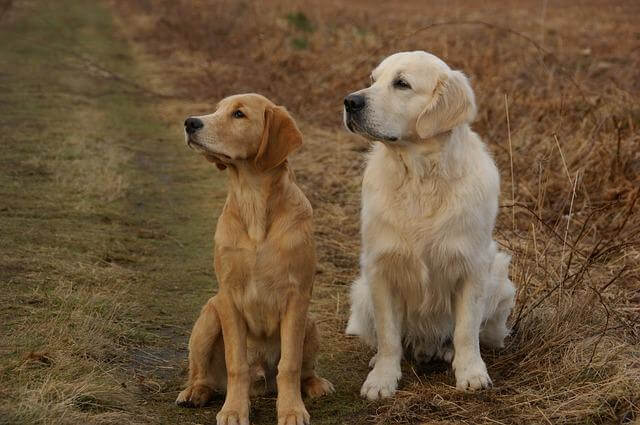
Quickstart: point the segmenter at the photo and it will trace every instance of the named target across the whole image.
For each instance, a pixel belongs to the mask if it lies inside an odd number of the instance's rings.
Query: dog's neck
[[[462,133],[470,131],[468,125],[462,125],[453,129],[438,134],[429,138],[409,141],[401,141],[401,143],[394,144],[390,143],[385,145],[392,153],[393,157],[397,160],[403,163],[407,172],[413,172],[419,177],[423,178],[428,177],[454,177],[459,171],[456,167],[456,160]]]
[[[283,164],[271,170],[259,172],[251,162],[229,166],[229,184],[227,202],[228,208],[233,208],[244,225],[249,238],[255,242],[263,241],[266,237],[271,221],[270,212],[277,211],[276,204],[281,201],[283,192],[281,186],[285,185],[285,180],[290,179],[290,170],[286,160]]]

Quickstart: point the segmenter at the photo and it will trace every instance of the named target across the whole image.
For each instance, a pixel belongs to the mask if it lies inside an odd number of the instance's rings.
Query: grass
[[[180,409],[172,405],[185,377],[187,337],[200,307],[213,291],[211,256],[215,218],[224,196],[223,175],[183,147],[180,122],[187,114],[208,112],[221,96],[255,90],[290,108],[305,134],[305,145],[293,158],[298,180],[314,205],[319,261],[312,308],[324,341],[318,367],[336,386],[337,394],[306,404],[315,424],[513,423],[595,424],[632,423],[638,419],[640,399],[640,261],[640,219],[637,212],[640,182],[638,49],[637,4],[623,1],[613,8],[591,0],[575,5],[487,1],[480,5],[432,3],[427,14],[421,1],[371,6],[365,2],[308,2],[294,5],[286,0],[263,3],[112,0],[108,3],[62,0],[54,6],[39,0],[0,4],[0,125],[5,143],[0,144],[0,288],[4,294],[0,302],[0,424],[211,423],[223,400],[219,397],[204,409]],[[502,192],[496,239],[515,256],[510,274],[518,286],[518,301],[511,319],[515,329],[504,350],[483,352],[496,388],[475,395],[456,392],[452,372],[443,364],[403,364],[403,377],[397,397],[374,404],[361,400],[358,394],[372,353],[357,340],[343,336],[348,310],[348,286],[358,272],[359,236],[359,190],[366,142],[340,128],[341,98],[364,85],[373,66],[390,51],[428,49],[471,76],[479,104],[479,118],[473,126],[487,142],[502,172]],[[275,399],[259,398],[252,402],[252,424],[274,423]],[[303,49],[292,44],[297,38],[306,40]]]
[[[296,12],[294,13],[289,13],[285,16],[290,25],[303,32],[314,32],[314,26],[306,15],[302,12]]]
[[[109,12],[104,5],[67,0],[62,3],[31,2],[15,5],[3,19],[0,35],[0,50],[4,66],[1,81],[3,111],[0,124],[6,142],[0,146],[2,192],[0,262],[1,303],[0,387],[0,424],[151,423],[159,420],[199,422],[201,413],[180,411],[170,404],[181,384],[188,332],[200,304],[213,290],[210,261],[215,211],[223,198],[223,186],[218,176],[185,149],[174,126],[167,125],[154,108],[155,99],[94,66],[100,64],[124,78],[137,79],[140,75],[128,44],[117,34]]]

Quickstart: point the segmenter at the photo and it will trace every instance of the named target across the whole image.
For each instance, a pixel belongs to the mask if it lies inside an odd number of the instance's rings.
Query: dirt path
[[[211,263],[213,229],[224,195],[224,176],[183,147],[178,120],[193,106],[189,102],[155,96],[140,86],[164,89],[161,82],[148,79],[157,64],[145,63],[144,54],[128,44],[107,8],[96,2],[65,0],[52,4],[36,0],[11,7],[0,23],[0,128],[2,132],[0,159],[1,198],[0,203],[0,289],[3,294],[0,304],[0,381],[0,423],[14,424],[183,423],[211,423],[223,400],[219,398],[204,410],[179,409],[172,403],[184,380],[188,333],[200,307],[214,290]],[[340,386],[334,398],[308,403],[316,424],[352,422],[366,413],[365,404],[357,399],[357,379],[344,378],[353,368],[342,353],[324,354],[320,365],[334,381],[341,379],[350,384]],[[255,399],[252,412],[255,424],[275,422],[275,398]]]
[[[96,2],[66,1],[53,4],[39,1],[14,6],[4,17],[0,29],[1,153],[1,222],[0,267],[2,339],[1,353],[0,423],[200,423],[210,421],[209,410],[191,411],[177,409],[171,403],[182,383],[187,336],[197,310],[213,289],[210,262],[213,226],[222,197],[223,181],[204,163],[199,163],[181,143],[175,127],[163,122],[155,109],[156,99],[127,82],[144,80],[128,45],[118,36],[108,10]]]

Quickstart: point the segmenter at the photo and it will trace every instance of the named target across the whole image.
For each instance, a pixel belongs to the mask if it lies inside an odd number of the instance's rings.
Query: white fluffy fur
[[[370,399],[391,396],[401,375],[400,362],[403,351],[420,360],[439,358],[452,362],[458,388],[475,390],[489,386],[491,382],[479,350],[479,342],[500,347],[509,331],[505,322],[512,308],[515,290],[508,276],[510,257],[498,250],[492,236],[498,204],[499,173],[483,142],[468,126],[475,116],[475,101],[466,77],[434,56],[424,52],[410,52],[389,56],[374,70],[372,87],[356,92],[366,98],[366,106],[356,118],[345,114],[345,120],[353,119],[358,132],[374,140],[383,135],[394,141],[375,142],[368,159],[363,181],[361,218],[362,230],[361,275],[353,284],[351,296],[352,308],[346,333],[358,335],[378,351],[371,363],[373,367],[362,388],[362,395]],[[400,90],[394,83],[400,75],[412,88]]]

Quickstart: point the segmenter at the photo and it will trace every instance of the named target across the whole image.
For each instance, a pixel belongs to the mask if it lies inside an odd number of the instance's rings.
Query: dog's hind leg
[[[504,340],[510,331],[506,323],[514,303],[515,289],[513,284],[508,277],[508,272],[510,257],[504,253],[498,252],[492,266],[492,278],[494,283],[493,292],[489,295],[488,306],[488,310],[489,314],[480,333],[480,342],[486,346],[500,348],[504,346]]]
[[[186,388],[177,397],[176,404],[185,407],[200,407],[205,405],[212,397],[215,389],[224,389],[226,385],[226,371],[224,351],[224,345],[220,321],[214,303],[214,296],[204,306],[193,328],[189,342],[189,376]]]
[[[317,353],[319,348],[319,334],[314,320],[308,316],[305,332],[301,373],[301,388],[303,393],[310,398],[316,398],[333,392],[334,388],[331,382],[317,375],[315,370]]]
[[[365,280],[364,276],[360,276],[352,285],[351,290],[351,311],[347,326],[345,333],[348,335],[354,335],[358,336],[367,344],[372,347],[376,347],[377,344],[374,323],[373,306],[370,289]]]

